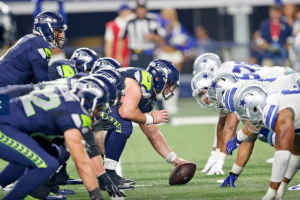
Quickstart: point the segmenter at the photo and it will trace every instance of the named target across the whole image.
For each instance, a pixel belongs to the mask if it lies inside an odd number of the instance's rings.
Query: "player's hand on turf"
[[[173,164],[176,168],[176,166],[187,162],[189,162],[185,160],[180,158],[176,158],[173,163]]]
[[[230,172],[228,177],[225,179],[223,183],[220,187],[228,187],[226,186],[231,187],[236,187],[235,185],[235,181],[238,179],[239,175],[235,174],[232,172]]]
[[[213,165],[210,170],[206,175],[216,175],[214,174],[218,175],[222,174],[221,175],[225,174],[223,170],[222,169],[224,165],[224,160],[222,160],[218,159]]]
[[[121,192],[117,186],[115,186],[109,177],[106,172],[97,177],[98,181],[101,190],[107,191],[110,197],[126,197],[124,193],[122,191]]]
[[[204,169],[200,172],[205,173],[212,167],[212,166],[217,160],[218,158],[216,154],[215,156],[215,151],[213,151],[213,154],[212,152],[205,166],[204,165]]]
[[[151,113],[151,114],[154,119],[154,124],[158,124],[162,122],[166,122],[167,123],[169,118],[168,115],[168,114],[166,110],[158,110],[160,111],[155,111]]]
[[[242,142],[243,141],[239,141],[237,138],[237,136],[233,137],[235,138],[232,138],[227,142],[226,147],[226,151],[228,155],[232,155],[232,153],[238,146],[239,148],[239,146]]]

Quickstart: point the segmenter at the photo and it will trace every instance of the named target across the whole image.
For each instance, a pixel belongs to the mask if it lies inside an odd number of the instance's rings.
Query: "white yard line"
[[[121,163],[121,159],[120,159],[116,168],[116,171],[118,175],[122,176],[122,170]],[[125,198],[123,197],[114,197],[116,198],[111,197],[111,200],[125,200]],[[124,192],[123,189],[122,192]]]
[[[216,124],[218,121],[219,116],[207,116],[205,117],[175,117],[171,119],[171,124],[172,126],[187,125],[194,125],[211,124]],[[138,126],[138,124],[134,123],[133,124],[134,127]],[[165,125],[165,123],[161,124],[158,125]]]

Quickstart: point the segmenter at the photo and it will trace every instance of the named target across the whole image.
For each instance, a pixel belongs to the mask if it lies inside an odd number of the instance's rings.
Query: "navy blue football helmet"
[[[92,77],[84,77],[80,79],[79,79],[78,83],[75,85],[72,91],[78,97],[80,101],[80,103],[86,110],[91,116],[96,108],[98,112],[102,112],[103,109],[107,109],[108,107],[108,93],[109,95],[108,89],[104,82]]]
[[[174,96],[174,90],[180,85],[179,78],[179,71],[175,65],[170,61],[166,59],[156,59],[151,62],[146,70],[152,75],[154,86],[154,90],[157,96],[157,99],[162,99],[162,96],[166,101]]]
[[[95,75],[91,75],[88,77],[93,77],[104,82],[108,89],[109,95],[108,100],[109,106],[112,106],[117,108],[118,103],[118,99],[117,98],[118,92],[117,88],[112,79],[106,78],[108,77],[101,75],[103,74],[93,74]],[[109,109],[108,112],[109,115],[111,113]]]
[[[102,68],[109,69],[116,69],[124,67],[116,60],[112,58],[106,57],[102,57],[104,58],[100,58],[96,61],[95,61],[92,69],[90,73],[93,74],[100,69],[104,69]]]
[[[75,63],[76,67],[78,72],[89,72],[92,68],[94,63],[99,57],[95,51],[91,49],[87,48],[80,48],[76,50],[75,50],[70,60]]]
[[[116,86],[118,91],[118,97],[120,98],[125,95],[125,82],[123,76],[117,70],[111,69],[107,69],[103,68],[95,72],[94,74],[100,74],[112,80]]]
[[[34,26],[33,33],[42,36],[50,45],[53,49],[57,47],[62,49],[63,48],[64,48],[68,40],[67,38],[58,36],[62,33],[64,36],[65,32],[68,28],[63,18],[58,12],[54,11],[45,11],[37,15],[34,21]],[[55,31],[56,29],[57,33],[55,34],[54,30]]]

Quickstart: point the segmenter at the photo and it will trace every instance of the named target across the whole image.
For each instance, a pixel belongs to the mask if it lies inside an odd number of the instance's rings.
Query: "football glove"
[[[97,177],[99,185],[101,190],[107,191],[110,197],[126,197],[124,193],[118,189],[119,188],[115,186],[109,177],[106,172]]]
[[[243,141],[239,141],[237,138],[237,134],[234,138],[232,138],[227,142],[226,147],[226,151],[228,155],[232,155],[232,153],[238,146],[239,148],[239,146],[242,142]]]
[[[232,172],[230,172],[228,178],[227,176],[223,183],[220,187],[228,187],[226,186],[232,187],[236,187],[235,184],[234,184],[237,179],[238,179],[239,175]]]
[[[224,160],[222,160],[218,159],[212,166],[210,170],[206,175],[213,175],[217,174],[215,175],[220,175],[221,173],[221,175],[225,174],[222,169],[224,165]]]
[[[103,130],[105,131],[110,130],[113,126],[114,125],[114,121],[111,121],[107,118],[105,119],[100,116],[98,117],[93,121],[92,126],[92,130],[95,131],[99,131]]]
[[[217,160],[217,156],[214,154],[216,154],[215,151],[212,151],[210,156],[205,166],[204,165],[204,169],[200,172],[204,173],[208,171],[213,165]]]

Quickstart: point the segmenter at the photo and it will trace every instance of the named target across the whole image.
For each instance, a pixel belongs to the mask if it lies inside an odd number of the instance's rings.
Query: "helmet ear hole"
[[[254,113],[258,112],[258,110],[255,106],[253,109]]]
[[[156,81],[159,81],[159,77],[157,75],[155,78]]]

